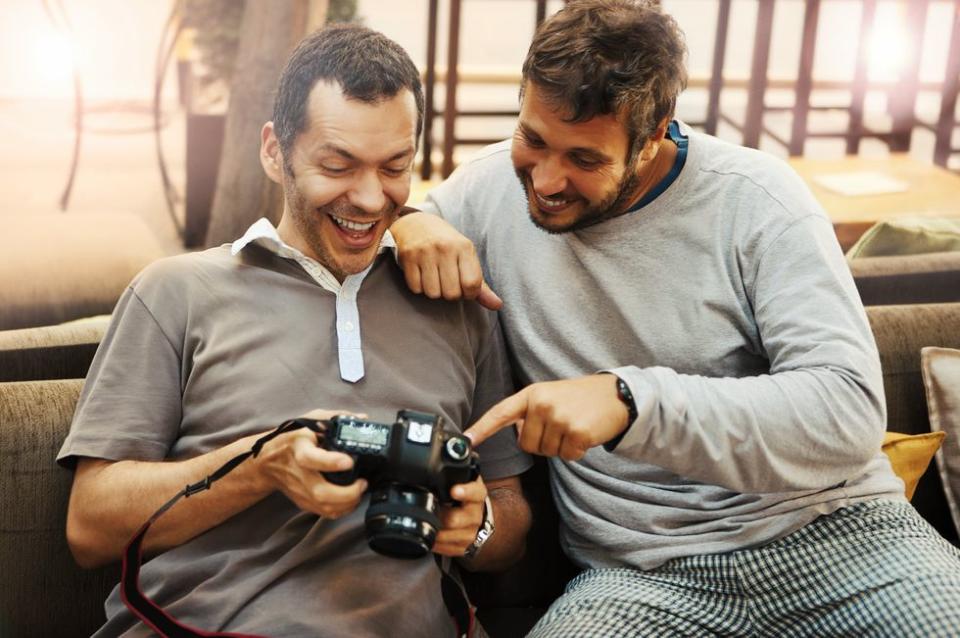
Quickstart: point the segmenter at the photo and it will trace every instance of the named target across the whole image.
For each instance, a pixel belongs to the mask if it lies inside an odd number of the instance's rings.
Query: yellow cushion
[[[910,435],[893,432],[886,432],[882,446],[882,450],[888,455],[894,472],[905,483],[905,493],[908,499],[912,499],[918,482],[939,448],[946,434],[941,431],[914,435]]]

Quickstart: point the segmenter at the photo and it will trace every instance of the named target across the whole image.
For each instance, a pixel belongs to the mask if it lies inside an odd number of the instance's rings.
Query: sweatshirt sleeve
[[[885,407],[879,358],[867,318],[828,221],[822,215],[808,215],[787,226],[760,255],[750,295],[755,318],[770,365],[769,374],[739,378],[713,378],[681,374],[665,367],[626,367],[610,370],[629,383],[639,414],[613,451],[617,454],[657,465],[680,475],[746,493],[821,489],[836,485],[856,475],[879,450],[885,427]]]

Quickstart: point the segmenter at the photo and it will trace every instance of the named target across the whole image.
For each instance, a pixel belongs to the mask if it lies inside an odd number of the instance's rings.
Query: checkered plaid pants
[[[960,551],[941,538],[907,503],[870,500],[821,517],[796,532],[762,547],[730,553],[679,558],[647,572],[626,568],[589,570],[576,577],[528,636],[538,638],[755,636],[772,637],[807,636],[960,637]]]

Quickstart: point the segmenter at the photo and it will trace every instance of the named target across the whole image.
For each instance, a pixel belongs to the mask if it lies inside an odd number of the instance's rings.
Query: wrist
[[[603,446],[608,452],[612,452],[620,442],[626,433],[638,417],[638,411],[633,394],[625,380],[611,372],[605,372],[614,378],[617,399],[626,409],[627,415],[625,424],[618,434],[603,444]]]
[[[474,542],[464,551],[464,559],[469,560],[474,559],[493,534],[495,529],[492,503],[489,494],[484,500],[483,517]]]

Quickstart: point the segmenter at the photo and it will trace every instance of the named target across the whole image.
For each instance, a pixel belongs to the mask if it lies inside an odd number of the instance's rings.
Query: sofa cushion
[[[960,250],[960,219],[915,217],[904,217],[897,219],[880,222],[868,229],[847,253],[849,258],[877,256],[902,255],[955,251]]]
[[[955,527],[960,533],[960,350],[955,349],[927,347],[922,350],[923,373],[932,430],[946,433],[946,440],[937,456],[937,464]]]
[[[85,377],[93,357],[109,323],[111,316],[103,315],[52,326],[0,331],[0,382],[79,378]]]
[[[165,254],[153,233],[141,219],[131,214],[51,214],[24,216],[4,216],[4,231],[0,236],[0,252],[7,267],[0,269],[0,330],[56,324],[73,319],[111,313],[118,298],[134,276],[148,264]]]
[[[866,307],[867,313],[880,354],[886,400],[888,430],[910,434],[930,432],[925,391],[921,373],[920,350],[927,346],[960,348],[960,303],[944,304],[891,305]],[[936,528],[939,533],[955,544],[960,543],[946,501],[941,480],[936,467],[931,466],[919,481],[912,503],[921,515]]]
[[[894,472],[905,484],[905,494],[908,500],[912,499],[919,481],[940,448],[945,435],[942,431],[913,435],[891,432],[887,432],[883,441],[882,450],[889,458]]]
[[[55,458],[69,427],[82,384],[82,379],[0,383],[0,539],[0,636],[74,636],[89,635],[104,622],[103,603],[119,576],[117,568],[85,571],[76,566],[65,539],[65,521],[72,474],[56,465]]]

